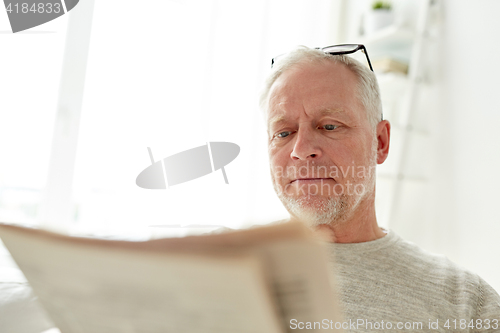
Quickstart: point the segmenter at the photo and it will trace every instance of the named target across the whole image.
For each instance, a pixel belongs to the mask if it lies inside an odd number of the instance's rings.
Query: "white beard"
[[[344,194],[336,197],[322,197],[310,196],[309,198],[305,197],[292,197],[282,193],[278,193],[279,198],[291,215],[311,226],[315,226],[323,224],[339,223],[347,219],[352,211],[356,208],[361,200],[360,195],[356,198],[350,197]]]

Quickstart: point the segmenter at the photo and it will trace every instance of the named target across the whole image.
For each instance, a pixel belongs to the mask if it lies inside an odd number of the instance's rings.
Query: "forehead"
[[[301,111],[305,111],[309,116],[328,114],[348,116],[358,118],[363,108],[358,97],[358,83],[356,75],[343,64],[329,61],[323,61],[312,63],[300,63],[290,68],[280,75],[270,88],[268,110],[268,121],[280,121],[295,115]]]

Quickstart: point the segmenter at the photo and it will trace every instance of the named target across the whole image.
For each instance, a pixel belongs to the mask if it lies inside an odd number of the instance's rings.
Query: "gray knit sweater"
[[[500,332],[500,296],[480,277],[458,266],[443,256],[431,254],[422,250],[412,243],[404,240],[391,230],[387,235],[377,240],[363,243],[337,244],[328,244],[336,270],[334,271],[342,305],[344,309],[344,332],[400,332]]]

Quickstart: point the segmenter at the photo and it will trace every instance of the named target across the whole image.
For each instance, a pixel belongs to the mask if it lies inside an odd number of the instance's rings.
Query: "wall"
[[[441,210],[437,210],[434,222],[441,225],[438,231],[442,239],[447,238],[447,230],[453,238],[446,241],[451,244],[446,254],[452,259],[478,273],[496,289],[500,291],[500,268],[498,264],[500,253],[500,212],[498,208],[500,181],[500,132],[497,127],[500,122],[499,76],[500,68],[498,61],[500,46],[498,42],[500,2],[495,0],[464,1],[449,0],[442,3],[442,20],[440,49],[438,61],[440,70],[436,88],[440,93],[438,99],[441,114],[436,119],[435,129],[438,139],[435,146],[436,166],[436,174],[441,176],[436,196],[441,202]]]

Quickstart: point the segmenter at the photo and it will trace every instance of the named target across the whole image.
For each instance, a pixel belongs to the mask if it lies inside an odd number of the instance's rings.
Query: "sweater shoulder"
[[[422,275],[426,276],[431,280],[452,286],[459,282],[468,286],[478,288],[481,283],[479,276],[471,271],[457,264],[444,255],[430,252],[425,250],[413,243],[405,240],[398,236],[398,240],[394,244],[394,246],[384,249],[388,257],[392,257],[393,263],[398,263],[401,268],[405,267],[418,275]]]

